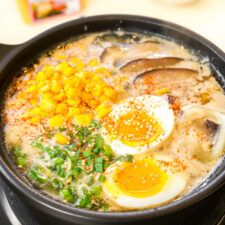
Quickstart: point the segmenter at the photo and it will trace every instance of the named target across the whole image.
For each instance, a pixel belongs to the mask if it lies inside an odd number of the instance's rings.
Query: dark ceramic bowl
[[[83,34],[102,31],[120,29],[125,31],[158,35],[178,43],[192,50],[201,58],[209,58],[210,65],[215,77],[225,91],[225,54],[214,45],[202,37],[195,33],[180,26],[160,20],[144,17],[125,15],[104,15],[102,16],[96,16],[78,19],[58,26],[47,31],[41,34],[27,42],[17,46],[12,46],[0,45],[0,51],[2,51],[2,58],[0,62],[0,82],[1,86],[0,93],[0,110],[3,110],[3,97],[6,90],[13,78],[13,74],[28,63],[42,52],[58,43],[62,42],[70,38]],[[100,212],[77,208],[57,201],[43,194],[28,183],[18,171],[9,156],[4,141],[3,122],[1,117],[0,150],[0,173],[2,177],[6,182],[17,194],[21,200],[32,212],[38,219],[45,222],[45,224],[94,224],[98,225],[103,224],[115,224],[122,223],[137,224],[145,221],[154,224],[166,224],[170,220],[174,224],[179,215],[184,215],[194,209],[205,199],[222,186],[225,180],[225,163],[221,163],[205,183],[197,188],[191,193],[183,198],[168,204],[157,208],[139,211],[125,212]]]

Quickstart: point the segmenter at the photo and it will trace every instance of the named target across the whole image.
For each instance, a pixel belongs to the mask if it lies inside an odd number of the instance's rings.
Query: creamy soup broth
[[[120,32],[107,32],[86,35],[74,40],[70,40],[53,48],[39,56],[32,66],[24,67],[18,74],[6,94],[3,116],[5,124],[5,142],[16,164],[29,181],[54,198],[78,207],[104,211],[116,211],[137,210],[159,206],[183,197],[205,180],[216,166],[224,153],[225,106],[225,97],[222,89],[213,76],[206,59],[201,61],[192,50],[160,37]]]

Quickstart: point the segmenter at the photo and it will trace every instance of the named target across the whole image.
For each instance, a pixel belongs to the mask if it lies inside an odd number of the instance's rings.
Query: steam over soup
[[[180,198],[202,183],[216,166],[224,153],[225,143],[225,97],[220,86],[212,75],[207,63],[200,60],[189,50],[173,42],[158,37],[119,32],[112,33],[108,32],[83,36],[76,40],[71,40],[54,48],[40,56],[31,66],[22,69],[8,90],[5,100],[4,120],[5,124],[5,142],[17,165],[30,181],[52,197],[79,207],[104,211],[114,211],[137,210],[159,206]]]

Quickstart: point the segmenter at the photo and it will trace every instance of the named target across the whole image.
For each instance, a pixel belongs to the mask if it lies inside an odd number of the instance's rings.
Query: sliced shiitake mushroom
[[[100,35],[97,36],[94,40],[94,44],[101,44],[103,42],[118,43],[129,44],[140,41],[140,37],[136,35],[132,34],[119,34],[115,33],[111,32],[113,33],[108,33]]]
[[[142,72],[147,70],[152,69],[169,66],[173,65],[183,60],[182,58],[172,57],[166,57],[162,58],[151,58],[153,59],[146,58],[142,58],[134,60],[128,63],[121,67],[120,66],[120,71],[127,74],[133,74]]]
[[[152,79],[153,82],[155,87],[157,87],[157,88],[161,86],[169,88],[173,84],[184,82],[189,82],[187,81],[195,79],[198,74],[198,72],[194,70],[190,69],[180,68],[163,68],[159,69],[156,69],[149,71],[143,73],[135,77],[133,84],[137,84],[139,82]]]
[[[129,47],[125,48],[121,48],[117,46],[112,46],[105,48],[100,57],[102,62],[105,63],[111,63],[112,65],[119,66],[125,62],[139,58],[142,56],[146,56],[148,54],[153,53],[159,51],[160,47],[160,44],[157,42],[152,42],[148,41],[148,42],[137,43],[132,45]]]
[[[123,52],[121,48],[117,46],[110,46],[112,47],[105,48],[100,57],[101,61],[105,63],[110,63],[114,65],[119,59],[123,57]]]

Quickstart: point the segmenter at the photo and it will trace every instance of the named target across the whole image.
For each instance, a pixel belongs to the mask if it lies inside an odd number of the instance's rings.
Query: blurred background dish
[[[198,1],[199,0],[156,0],[156,1],[168,4],[181,5],[183,5],[191,3]]]
[[[205,37],[225,51],[225,29],[222,29],[221,25],[222,21],[225,21],[225,15],[224,11],[225,7],[225,0],[200,0],[184,5],[163,4],[157,0],[133,0],[131,5],[129,0],[85,0],[84,5],[80,13],[69,16],[59,16],[53,17],[54,19],[45,20],[42,22],[31,25],[25,23],[22,19],[17,0],[0,0],[1,7],[0,8],[0,43],[11,44],[16,44],[24,42],[45,30],[49,29],[49,28],[64,22],[83,16],[87,16],[101,14],[111,14],[115,13],[120,14],[133,14],[157,18],[173,22],[186,27],[196,32]]]

